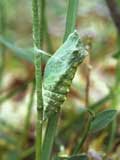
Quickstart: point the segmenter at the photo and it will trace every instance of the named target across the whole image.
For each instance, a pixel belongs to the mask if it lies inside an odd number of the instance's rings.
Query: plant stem
[[[38,9],[39,23],[40,21],[39,26],[39,31],[40,45],[41,50],[43,48],[44,36],[45,21],[45,6],[46,0],[39,0],[38,3]]]
[[[109,142],[107,146],[107,152],[110,152],[113,146],[114,142],[115,135],[116,131],[116,124],[117,126],[116,121],[116,117],[112,122],[110,128],[111,126],[110,131],[110,133]]]
[[[110,126],[110,130],[109,133],[110,133],[109,137],[109,141],[107,147],[107,152],[110,152],[112,149],[114,142],[115,135],[116,131],[116,125],[117,127],[116,121],[116,117],[112,122]],[[115,109],[117,104],[117,96],[116,98],[117,95],[115,93],[115,87],[113,90],[113,96],[112,101],[111,108]]]
[[[38,0],[32,0],[32,12],[33,16],[32,14],[33,18],[33,34],[34,46],[40,48],[40,40],[39,31],[40,33],[39,28],[39,23],[38,8]]]
[[[118,57],[116,68],[116,79],[113,90],[113,95],[111,107],[112,108],[116,109],[118,102],[118,97],[119,93],[116,93],[116,90],[119,90],[120,80],[120,60]],[[112,149],[114,143],[115,133],[116,135],[117,123],[117,118],[115,118],[112,122],[110,128],[111,126],[110,130],[110,134],[109,141],[107,148],[107,152],[110,152]]]
[[[42,159],[45,160],[49,160],[50,158],[51,153],[53,145],[55,135],[57,126],[57,124],[59,116],[59,112],[57,113],[53,113],[52,116],[49,117],[47,127],[45,136],[43,145],[42,154]],[[65,41],[70,33],[74,31],[75,28],[76,16],[78,4],[78,0],[69,0],[68,10],[67,15],[66,25],[66,29],[64,37],[64,41]]]
[[[73,153],[74,155],[78,153],[79,153],[79,152],[81,149],[88,135],[91,124],[91,123],[93,119],[93,116],[92,118],[90,114],[89,116],[90,116],[88,120],[85,131],[83,132],[83,136],[82,137],[73,151]]]
[[[32,4],[33,20],[33,36],[35,51],[34,57],[35,71],[36,82],[37,100],[37,114],[36,131],[36,160],[41,160],[42,146],[42,132],[43,114],[43,108],[42,91],[42,70],[41,66],[42,62],[41,57],[42,59],[41,54],[36,51],[36,48],[41,49],[43,45],[43,32],[44,26],[43,28],[44,22],[44,12],[45,0],[32,0]]]
[[[78,4],[79,0],[69,0],[68,5],[67,16],[66,23],[66,27],[64,37],[64,41],[67,39],[68,35],[74,31],[76,22],[76,18],[77,14]]]
[[[28,136],[29,127],[30,123],[31,113],[33,104],[35,89],[35,84],[33,81],[32,92],[31,90],[30,100],[27,108],[28,108],[25,120],[24,130],[22,138],[22,142],[21,145],[24,146],[27,140]]]
[[[42,154],[42,160],[49,160],[50,158],[51,153],[53,145],[55,135],[56,131],[57,125],[59,115],[59,111],[58,113],[53,113],[48,120],[48,125],[47,126],[46,133],[43,145]]]
[[[88,44],[87,44],[89,47],[89,52],[88,50],[89,54],[87,58],[87,62],[85,63],[87,63],[86,68],[87,66],[86,71],[86,82],[85,95],[85,106],[88,107],[89,105],[90,91],[90,85],[91,81],[90,83],[91,78],[90,80],[91,76],[91,63],[90,65],[91,61],[90,63],[91,59],[92,46],[92,42],[89,36],[88,39]]]

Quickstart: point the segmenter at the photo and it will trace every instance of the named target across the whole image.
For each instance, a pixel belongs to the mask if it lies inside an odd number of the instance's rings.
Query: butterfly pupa
[[[87,53],[85,47],[81,41],[79,36],[77,32],[75,31],[69,35],[67,39],[61,47],[56,51],[54,55],[50,57],[46,65],[43,78],[43,97],[44,113],[44,117],[49,117],[52,113],[57,112],[59,111],[60,107],[63,103],[65,100],[70,89],[71,84],[75,74],[76,70],[80,63],[82,63],[83,59],[86,57]]]

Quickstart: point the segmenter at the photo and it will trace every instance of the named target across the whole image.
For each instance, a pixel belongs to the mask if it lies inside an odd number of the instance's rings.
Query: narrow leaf
[[[115,111],[117,110],[111,109],[107,110],[106,110],[102,112],[101,112],[96,115],[94,120],[93,120],[91,125],[90,132],[96,132],[101,130],[105,128],[115,117],[117,112]]]
[[[27,61],[31,63],[33,63],[34,59],[34,49],[32,48],[24,48],[24,49],[17,46],[12,42],[8,40],[8,39],[1,36],[0,37],[0,43],[2,44],[7,48],[11,50],[13,54],[19,58],[20,58]],[[46,62],[48,58],[48,56],[44,54],[42,54],[42,58],[43,62]]]
[[[120,49],[119,51],[114,54],[113,53],[113,58],[118,59],[120,58]]]

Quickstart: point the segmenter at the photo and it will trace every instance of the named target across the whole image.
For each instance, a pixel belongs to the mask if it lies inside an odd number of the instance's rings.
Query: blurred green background
[[[0,0],[0,21],[0,61],[3,71],[1,71],[0,79],[1,83],[0,88],[0,160],[17,160],[21,155],[21,159],[32,160],[34,159],[34,145],[35,129],[36,103],[35,96],[30,117],[29,130],[27,134],[27,139],[21,150],[20,146],[23,136],[24,128],[25,124],[24,124],[28,109],[32,87],[32,81],[34,78],[33,53],[32,24],[31,0],[3,0],[5,1]],[[88,0],[80,0],[78,9],[78,13],[76,27],[81,38],[86,44],[89,37],[92,45],[90,56],[90,61],[92,68],[90,78],[91,76],[90,89],[90,106],[108,95],[115,81],[115,68],[117,60],[112,56],[118,51],[117,42],[117,31],[111,17],[107,6],[104,0],[96,0],[92,1]],[[60,121],[58,135],[56,139],[54,151],[55,153],[59,151],[60,154],[70,153],[72,145],[77,138],[77,136],[81,134],[81,130],[84,125],[79,125],[82,120],[84,123],[84,119],[81,115],[85,107],[85,98],[86,76],[86,60],[78,70],[74,79],[70,94],[68,96],[67,100],[62,108],[61,119]],[[44,37],[44,50],[52,54],[56,51],[57,48],[61,45],[65,30],[65,26],[67,6],[67,0],[62,0],[58,1],[54,0],[47,0],[46,5],[46,18],[47,24],[46,33]],[[97,134],[88,138],[84,151],[88,148],[100,153],[103,157],[105,150],[109,135],[107,131],[108,128]],[[119,141],[120,132],[118,127],[116,132],[116,136],[113,149],[109,156],[116,160],[119,160],[120,155],[120,139]],[[111,101],[110,99],[101,105],[100,110],[111,107]],[[43,57],[43,70],[47,59],[47,57]],[[115,106],[118,110],[120,107],[120,102]]]

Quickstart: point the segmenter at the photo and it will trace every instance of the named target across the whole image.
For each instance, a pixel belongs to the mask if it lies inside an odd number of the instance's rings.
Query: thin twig
[[[85,141],[88,135],[91,124],[91,123],[93,119],[93,118],[90,114],[88,120],[88,121],[85,129],[81,138],[78,142],[76,146],[73,151],[73,153],[74,155],[79,153],[80,152]]]
[[[90,57],[91,55],[92,45],[91,38],[88,37],[88,39],[89,43],[87,44],[89,48],[88,49],[89,54],[87,58],[87,64],[86,77],[86,84],[85,95],[86,93],[85,98],[85,106],[88,107],[89,105],[90,91],[90,83],[91,69],[91,63],[90,65],[91,61],[90,63],[91,59]]]

